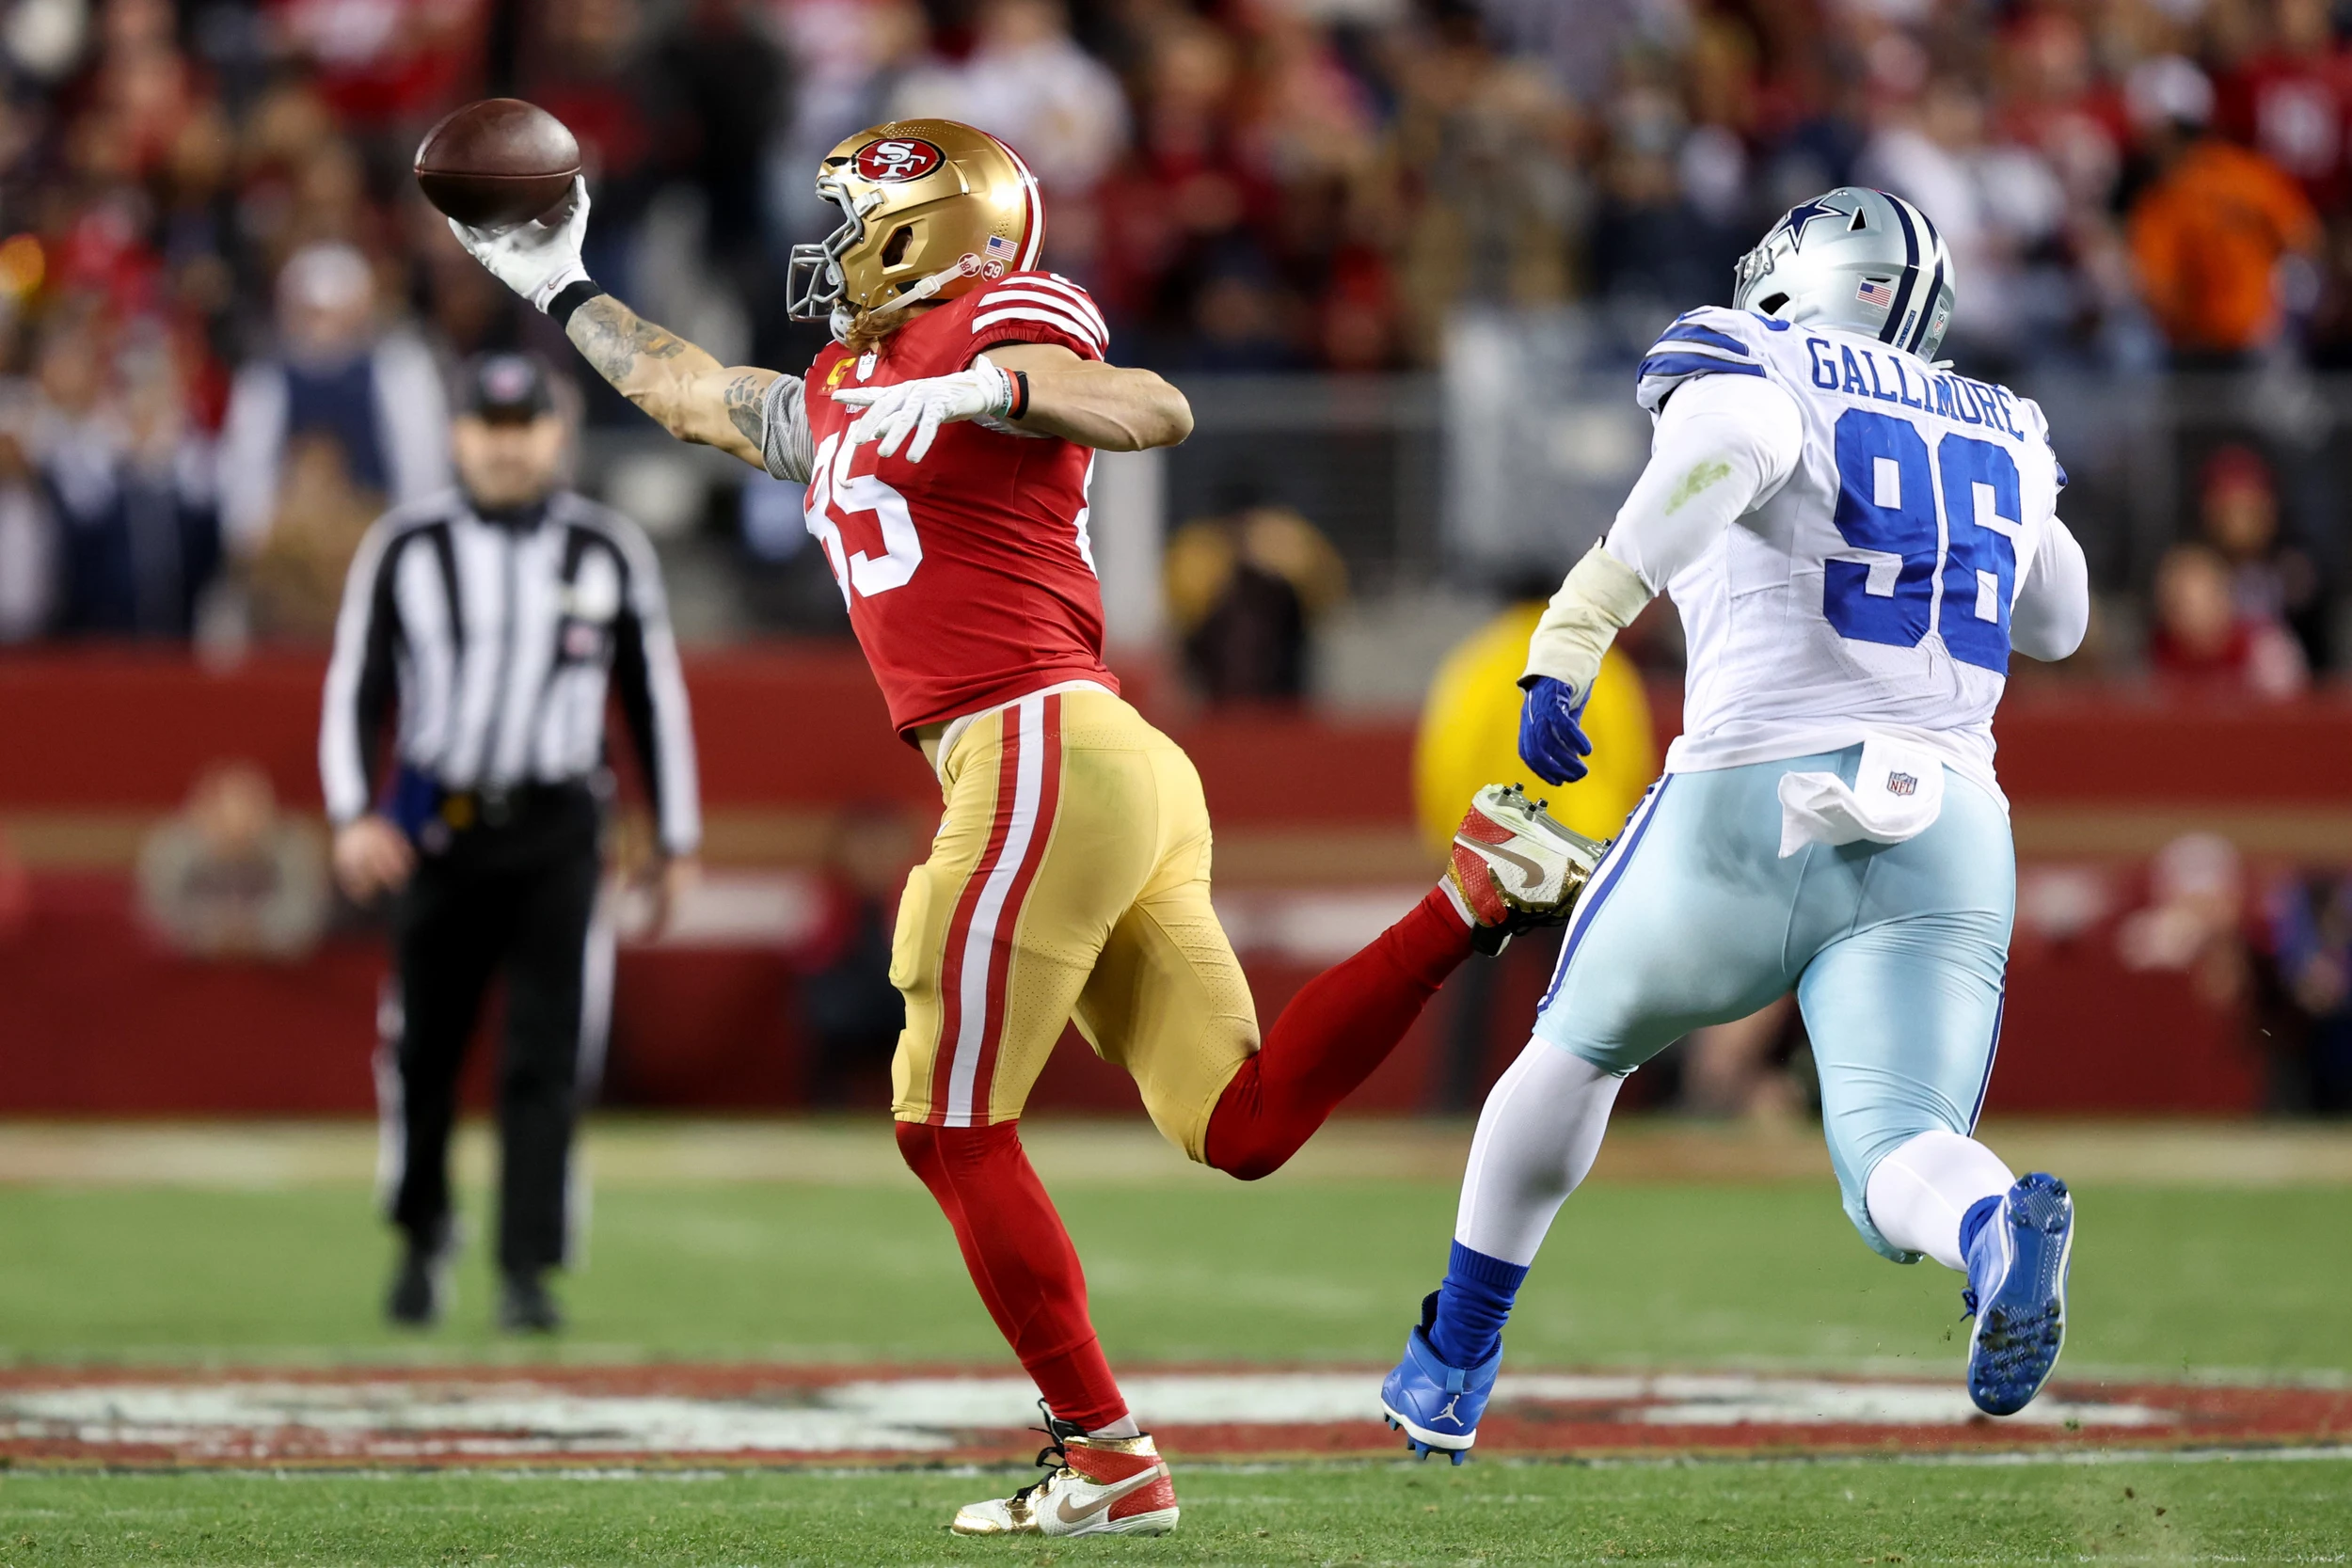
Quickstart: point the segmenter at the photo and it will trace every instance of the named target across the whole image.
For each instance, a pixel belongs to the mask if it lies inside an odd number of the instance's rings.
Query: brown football
[[[517,99],[495,98],[471,103],[451,112],[426,134],[415,155],[414,173],[426,198],[442,213],[469,226],[505,227],[539,216],[562,200],[580,168],[577,139],[560,120],[534,105]]]

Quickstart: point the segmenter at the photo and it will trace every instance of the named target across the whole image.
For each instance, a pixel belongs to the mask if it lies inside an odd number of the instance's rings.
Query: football
[[[530,103],[509,97],[477,101],[455,109],[432,127],[418,148],[413,171],[427,199],[446,215],[470,226],[503,227],[532,220],[560,202],[580,169],[576,137],[559,119]]]

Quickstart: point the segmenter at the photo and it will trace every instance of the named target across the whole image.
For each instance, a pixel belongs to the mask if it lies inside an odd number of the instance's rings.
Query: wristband
[[[544,311],[561,326],[567,326],[571,314],[591,299],[608,293],[592,279],[583,278],[565,286],[550,299]]]
[[[1024,418],[1028,411],[1030,401],[1030,390],[1028,379],[1025,372],[1018,370],[1009,372],[1012,386],[1012,396],[1006,417],[1014,421]]]

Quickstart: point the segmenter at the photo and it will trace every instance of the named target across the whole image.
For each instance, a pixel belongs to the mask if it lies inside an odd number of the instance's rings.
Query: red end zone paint
[[[155,1465],[742,1465],[1016,1461],[1034,1453],[1034,1393],[1022,1379],[898,1369],[836,1370],[752,1366],[510,1370],[349,1370],[279,1373],[10,1371],[0,1374],[0,1457],[17,1464]],[[1914,1452],[2316,1444],[2352,1439],[2352,1390],[2059,1383],[2022,1417],[1996,1421],[1973,1412],[1956,1383],[1706,1373],[1507,1375],[1480,1433],[1479,1453],[1530,1457],[1684,1453]],[[1389,1455],[1403,1445],[1377,1421],[1377,1370],[1216,1370],[1149,1371],[1121,1381],[1168,1452],[1190,1458]]]

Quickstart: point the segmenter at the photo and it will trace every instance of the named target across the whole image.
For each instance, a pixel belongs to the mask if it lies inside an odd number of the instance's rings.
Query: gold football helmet
[[[929,298],[953,299],[994,277],[1036,266],[1041,248],[1045,215],[1036,179],[1010,146],[976,128],[949,120],[915,119],[879,124],[839,142],[823,159],[815,189],[841,209],[844,221],[822,242],[793,246],[787,278],[787,309],[795,320],[820,320],[895,310]]]

